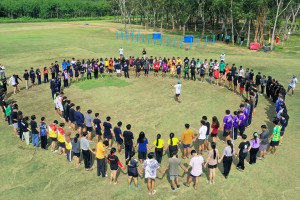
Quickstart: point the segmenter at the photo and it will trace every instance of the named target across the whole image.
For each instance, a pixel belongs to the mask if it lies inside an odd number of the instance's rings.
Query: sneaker
[[[171,189],[174,193],[175,190],[176,189],[171,186]]]
[[[180,185],[177,185],[177,189],[181,188],[180,187]]]

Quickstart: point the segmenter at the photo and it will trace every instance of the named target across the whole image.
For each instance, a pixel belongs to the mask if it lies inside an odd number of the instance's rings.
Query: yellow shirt
[[[51,124],[48,126],[49,132],[49,137],[53,138],[57,138],[57,129],[55,124]]]
[[[58,127],[58,135],[57,140],[62,143],[66,142],[65,141],[64,133],[65,135],[64,129],[60,127],[59,129]]]
[[[177,138],[172,138],[172,145],[171,145],[171,141],[169,138],[168,143],[171,147],[172,146],[177,146],[179,142],[179,139]]]
[[[98,142],[97,144],[96,151],[96,158],[101,159],[105,158],[105,150],[104,146],[102,142]]]
[[[109,61],[107,60],[105,61],[104,62],[104,66],[108,66],[109,65]]]
[[[157,141],[158,140],[154,140],[153,144],[154,144],[156,148],[163,148],[164,146],[164,140],[160,139],[158,141],[158,145],[156,145]]]
[[[65,146],[67,150],[71,150],[72,149],[72,145],[71,142],[69,142],[65,141]]]
[[[182,64],[182,60],[181,59],[177,59],[176,62],[177,65],[178,63]]]
[[[189,129],[185,130],[182,134],[181,139],[183,143],[183,144],[188,145],[188,144],[192,144],[192,140],[194,135],[193,131],[192,131]]]

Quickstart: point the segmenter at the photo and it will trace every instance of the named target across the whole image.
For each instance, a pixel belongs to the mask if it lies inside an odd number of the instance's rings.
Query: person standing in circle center
[[[176,85],[172,86],[175,87],[176,91],[175,92],[175,101],[179,102],[178,103],[182,102],[179,100],[179,98],[181,91],[181,85],[182,87],[180,80],[178,80]]]
[[[129,153],[133,150],[134,138],[133,133],[131,131],[131,125],[129,124],[126,125],[126,129],[123,133],[122,136],[124,140],[125,152],[125,158],[126,160],[129,156]]]
[[[163,153],[164,143],[164,141],[165,140],[161,139],[161,134],[157,134],[157,136],[156,141],[155,139],[153,143],[155,147],[155,157],[158,163],[161,164]]]

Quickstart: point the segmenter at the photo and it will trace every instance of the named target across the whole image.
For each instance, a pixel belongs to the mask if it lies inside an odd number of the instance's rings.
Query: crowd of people
[[[4,117],[8,124],[13,127],[14,134],[28,145],[32,143],[34,147],[40,147],[45,150],[50,149],[52,153],[58,153],[66,156],[70,163],[73,159],[78,166],[83,159],[85,171],[92,171],[93,159],[97,164],[97,176],[107,177],[107,164],[110,168],[110,183],[119,184],[117,173],[118,169],[127,170],[129,187],[133,181],[136,190],[140,187],[138,177],[144,177],[147,181],[149,195],[155,195],[155,181],[158,171],[163,175],[168,172],[171,182],[171,190],[174,191],[180,187],[179,177],[181,168],[187,175],[187,181],[183,184],[188,187],[193,183],[194,190],[198,187],[199,179],[205,167],[209,169],[208,184],[215,184],[217,164],[223,163],[223,176],[228,179],[233,160],[238,159],[237,170],[245,171],[245,159],[249,153],[249,164],[254,165],[257,159],[265,159],[268,152],[275,153],[278,146],[283,143],[283,138],[289,119],[285,98],[286,94],[290,90],[294,91],[298,79],[293,76],[287,92],[280,83],[270,76],[263,75],[259,72],[255,75],[253,70],[247,68],[245,72],[241,65],[238,69],[234,64],[230,65],[225,63],[225,54],[220,55],[220,62],[212,59],[203,61],[199,59],[179,58],[146,57],[145,51],[142,58],[124,57],[122,52],[120,59],[91,59],[79,61],[74,58],[70,61],[64,59],[60,67],[57,61],[49,68],[45,67],[42,72],[38,69],[25,70],[23,77],[25,81],[25,88],[34,87],[37,79],[37,84],[42,84],[42,73],[44,83],[50,82],[51,93],[59,119],[48,123],[45,116],[41,116],[39,122],[36,115],[28,116],[20,110],[16,100],[10,101],[3,99],[1,103]],[[137,140],[133,134],[131,125],[127,124],[124,131],[121,120],[113,126],[110,115],[105,119],[100,119],[100,114],[90,109],[83,115],[80,105],[76,104],[64,94],[71,83],[81,80],[103,78],[105,73],[112,77],[115,72],[119,78],[123,70],[125,78],[129,78],[130,70],[138,78],[142,70],[147,78],[152,70],[155,78],[160,72],[163,78],[169,72],[171,77],[176,76],[178,80],[176,86],[176,100],[179,101],[181,85],[180,80],[183,68],[184,79],[196,81],[196,74],[201,82],[215,83],[243,96],[245,100],[235,111],[226,110],[221,122],[215,115],[210,122],[207,116],[202,116],[199,130],[196,134],[190,128],[189,123],[185,124],[181,135],[171,132],[168,138],[163,138],[162,134],[157,134],[155,141],[149,141],[145,132],[140,131]],[[272,121],[274,127],[269,127],[265,124],[261,125],[261,131],[245,134],[245,129],[251,125],[258,103],[259,95],[264,95],[266,89],[266,97],[271,99],[275,104],[276,115]],[[19,76],[15,74],[8,81],[13,86],[15,94],[19,89]],[[164,153],[168,155],[168,164],[163,171],[161,165]],[[184,162],[179,158],[179,153],[182,148],[182,159],[190,159],[188,167],[183,166]],[[220,141],[224,142],[226,146],[221,153],[217,148]],[[124,164],[119,157],[124,149]],[[238,144],[236,140],[240,137],[242,141]],[[95,148],[91,147],[96,140]],[[50,80],[47,73],[51,75]],[[202,157],[207,154],[206,159]]]

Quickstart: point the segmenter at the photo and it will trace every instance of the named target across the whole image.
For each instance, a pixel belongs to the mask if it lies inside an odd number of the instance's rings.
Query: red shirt
[[[159,62],[155,62],[154,65],[154,70],[159,70],[160,63]]]
[[[211,134],[215,134],[214,135],[218,133],[218,129],[214,123],[211,124],[211,130],[212,128]]]

